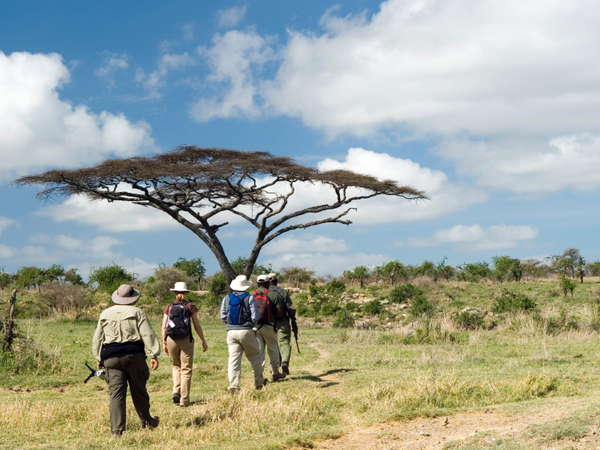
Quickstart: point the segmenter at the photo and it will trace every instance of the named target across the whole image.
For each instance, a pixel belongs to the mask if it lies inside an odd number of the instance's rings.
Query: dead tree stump
[[[14,289],[11,294],[9,313],[7,318],[4,323],[4,340],[3,347],[5,351],[11,349],[12,343],[14,339],[14,316],[15,306],[17,298],[17,289]]]

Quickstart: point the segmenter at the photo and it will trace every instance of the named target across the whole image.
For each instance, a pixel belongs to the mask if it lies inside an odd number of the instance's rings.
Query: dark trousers
[[[152,422],[153,418],[150,414],[150,403],[149,396],[146,389],[146,383],[149,377],[149,369],[143,353],[111,358],[105,360],[104,363],[107,373],[110,397],[109,409],[111,426],[112,432],[123,432],[126,428],[126,405],[127,385],[129,385],[132,400],[138,415],[143,425]]]

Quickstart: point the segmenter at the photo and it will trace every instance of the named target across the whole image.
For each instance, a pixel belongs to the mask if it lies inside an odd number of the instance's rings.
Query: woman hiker
[[[198,317],[198,308],[192,303],[186,301],[186,295],[189,291],[185,282],[177,282],[172,290],[176,295],[176,300],[165,307],[162,328],[162,335],[165,354],[170,355],[173,363],[173,402],[181,406],[190,406],[190,390],[193,365],[194,341],[191,327],[192,323],[202,342],[203,351],[207,351],[208,347]]]

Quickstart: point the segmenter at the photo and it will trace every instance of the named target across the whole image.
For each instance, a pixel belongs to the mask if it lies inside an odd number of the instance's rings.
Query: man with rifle
[[[298,329],[296,319],[296,309],[292,306],[292,302],[288,291],[278,286],[278,276],[275,272],[268,275],[270,283],[270,289],[276,292],[283,300],[284,307],[280,314],[275,319],[275,327],[277,331],[278,343],[281,356],[281,364],[282,372],[287,375],[289,374],[289,366],[291,354],[291,335],[293,331],[299,353],[298,338]]]

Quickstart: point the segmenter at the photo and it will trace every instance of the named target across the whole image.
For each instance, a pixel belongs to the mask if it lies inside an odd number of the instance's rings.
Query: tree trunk
[[[14,313],[17,296],[16,295],[18,290],[14,289],[11,294],[10,305],[8,319],[4,324],[5,332],[3,347],[5,351],[10,350],[14,337]]]

